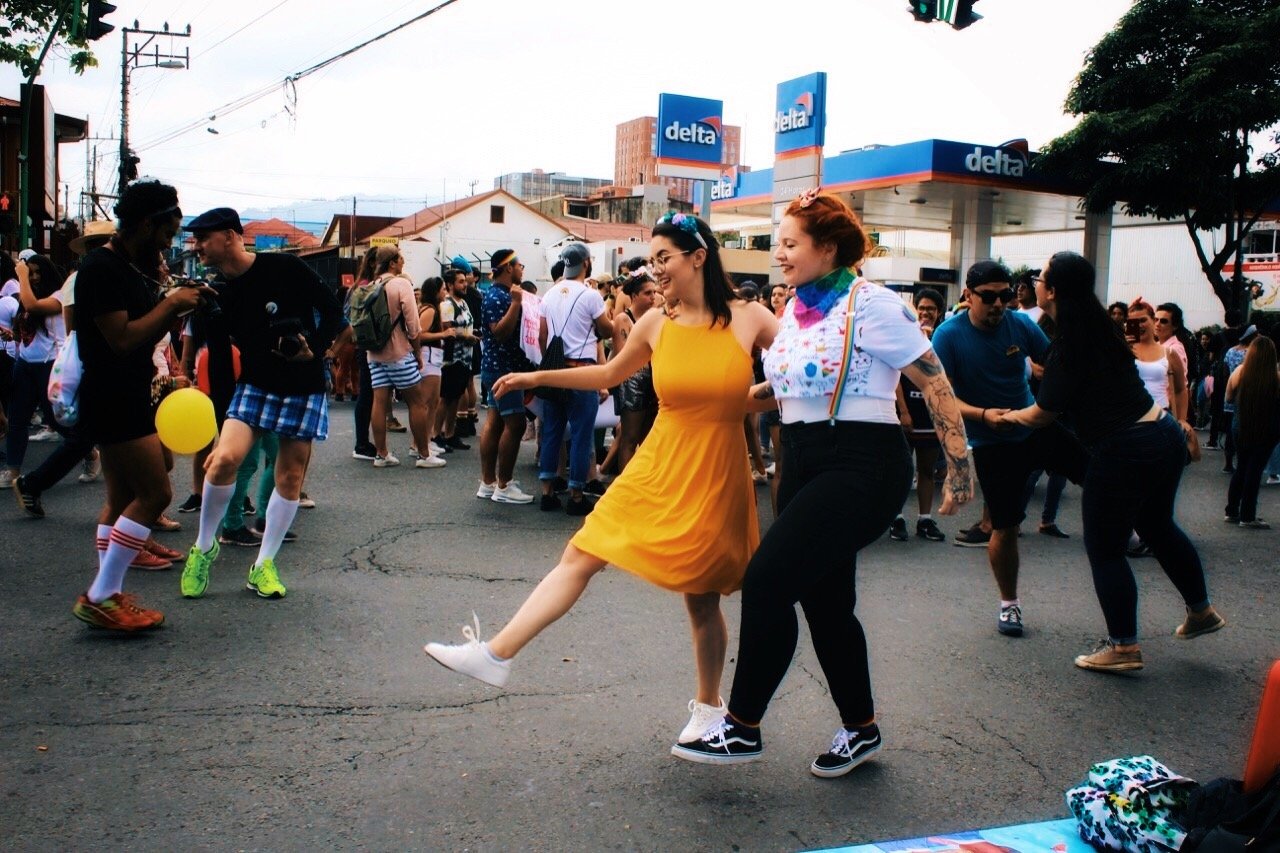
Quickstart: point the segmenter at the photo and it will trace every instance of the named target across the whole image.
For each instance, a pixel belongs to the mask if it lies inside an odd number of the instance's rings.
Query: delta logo
[[[739,178],[738,169],[734,167],[723,173],[718,181],[712,184],[711,191],[711,200],[717,200],[729,199],[735,197]]]
[[[1020,178],[1025,175],[1029,162],[1029,158],[1027,152],[1012,148],[998,148],[989,153],[981,146],[975,146],[974,150],[966,156],[964,162],[966,170],[976,173]]]
[[[715,146],[722,132],[722,119],[718,116],[710,116],[685,124],[676,119],[664,129],[664,135],[667,140],[700,145]]]
[[[810,91],[800,94],[786,112],[779,110],[775,115],[775,133],[779,134],[808,128],[813,124],[814,102],[814,93]]]

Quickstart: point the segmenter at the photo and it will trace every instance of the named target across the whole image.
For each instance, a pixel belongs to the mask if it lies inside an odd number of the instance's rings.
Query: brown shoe
[[[1103,672],[1120,672],[1138,670],[1144,667],[1141,652],[1137,649],[1130,651],[1119,651],[1109,639],[1104,639],[1099,642],[1092,653],[1085,655],[1079,655],[1074,660],[1076,666],[1085,669]]]
[[[173,560],[165,559],[152,553],[144,548],[138,552],[129,566],[130,569],[146,571],[157,571],[166,570],[172,567]]]
[[[132,594],[116,593],[100,603],[92,603],[84,593],[79,596],[73,608],[73,615],[92,627],[130,632],[158,627],[163,623],[164,617],[159,611],[149,610],[138,606],[135,598]]]
[[[182,552],[161,545],[152,538],[149,538],[144,545],[144,550],[163,560],[174,561],[185,556]]]
[[[1174,636],[1183,639],[1189,639],[1217,631],[1226,625],[1226,621],[1211,605],[1203,614],[1197,615],[1188,611],[1184,622],[1175,629]]]
[[[182,529],[182,523],[163,514],[157,518],[153,525],[153,529],[164,532],[174,532]]]

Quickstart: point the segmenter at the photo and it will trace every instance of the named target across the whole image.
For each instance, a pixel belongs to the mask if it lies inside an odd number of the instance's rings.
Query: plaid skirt
[[[283,396],[269,393],[251,384],[239,383],[236,389],[227,413],[228,418],[238,420],[253,428],[268,431],[285,438],[310,441],[326,439],[328,426],[327,398],[325,393]]]

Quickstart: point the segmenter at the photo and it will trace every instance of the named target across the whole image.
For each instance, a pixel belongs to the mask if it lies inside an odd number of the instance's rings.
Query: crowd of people
[[[861,550],[879,538],[910,539],[904,506],[915,484],[915,537],[935,544],[948,538],[936,521],[982,494],[982,520],[954,534],[955,545],[986,548],[996,590],[995,629],[1013,638],[1028,630],[1019,588],[1019,535],[1036,484],[1049,475],[1037,532],[1061,540],[1057,506],[1068,481],[1081,485],[1081,532],[1107,634],[1097,647],[1074,658],[1080,669],[1122,673],[1142,668],[1132,556],[1153,556],[1184,600],[1187,615],[1172,633],[1188,640],[1223,628],[1195,545],[1174,518],[1184,466],[1198,453],[1197,427],[1210,430],[1205,447],[1224,449],[1227,523],[1265,530],[1257,505],[1263,481],[1279,482],[1280,382],[1275,344],[1252,325],[1192,336],[1176,304],[1100,304],[1090,262],[1068,251],[1017,274],[993,259],[971,265],[956,306],[928,287],[905,299],[859,273],[871,243],[853,211],[837,196],[811,189],[785,208],[773,252],[783,281],[764,289],[731,281],[708,223],[673,211],[654,226],[648,256],[628,260],[616,276],[598,276],[586,244],[566,243],[549,286],[536,293],[515,250],[491,252],[486,288],[467,259],[452,258],[438,276],[414,283],[397,246],[370,248],[351,287],[335,292],[292,254],[249,252],[237,211],[218,207],[183,223],[177,189],[154,180],[132,183],[117,201],[115,224],[93,223],[76,245],[79,268],[68,278],[40,254],[1,255],[0,370],[7,433],[1,482],[28,517],[44,517],[43,493],[79,466],[81,482],[106,481],[96,528],[97,573],[71,610],[93,627],[134,632],[159,627],[165,616],[124,590],[129,569],[164,569],[182,560],[180,592],[193,600],[207,594],[222,545],[257,548],[244,585],[264,599],[287,594],[276,560],[301,506],[315,506],[303,489],[313,444],[329,434],[330,399],[354,398],[354,458],[384,470],[400,466],[387,434],[407,431],[415,469],[456,466],[476,438],[477,499],[585,518],[558,561],[499,632],[483,642],[477,616],[461,644],[427,643],[425,653],[450,669],[502,688],[520,651],[573,606],[594,577],[611,564],[681,595],[690,620],[695,677],[688,724],[675,736],[674,756],[703,763],[737,763],[762,755],[761,721],[796,652],[799,603],[840,720],[830,746],[811,763],[817,777],[842,776],[882,748],[855,589]],[[218,438],[194,459],[192,494],[177,510],[199,514],[193,544],[185,554],[156,543],[153,533],[182,527],[171,518],[173,457],[157,437],[154,412],[165,395],[191,384],[213,401]],[[72,330],[83,369],[75,424],[59,423],[48,398],[50,373]],[[210,279],[189,282],[171,274],[164,253],[184,229]],[[742,591],[737,663],[727,701],[720,692],[730,641],[720,599]],[[521,444],[537,441],[537,490],[514,479]],[[40,466],[24,472],[28,441],[61,441]],[[761,534],[755,485],[767,483],[775,520]]]

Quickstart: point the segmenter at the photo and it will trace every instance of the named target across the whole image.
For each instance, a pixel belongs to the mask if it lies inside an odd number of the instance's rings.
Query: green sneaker
[[[216,538],[211,548],[206,552],[200,551],[198,547],[193,545],[189,552],[181,577],[180,585],[182,595],[186,598],[198,598],[203,596],[207,589],[209,582],[209,571],[220,552],[220,546]]]
[[[286,588],[281,582],[273,559],[268,558],[260,565],[253,566],[249,572],[247,588],[256,592],[260,597],[269,598],[283,598],[286,594]]]

